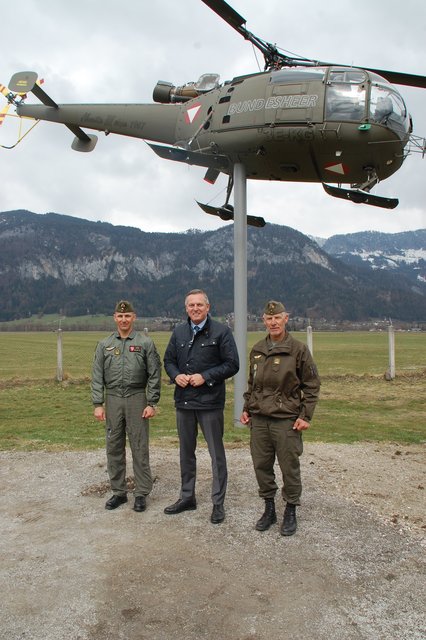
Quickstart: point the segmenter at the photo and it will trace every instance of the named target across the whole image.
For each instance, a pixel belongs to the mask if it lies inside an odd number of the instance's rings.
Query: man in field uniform
[[[117,303],[113,317],[117,328],[115,332],[98,343],[94,356],[92,378],[92,398],[95,418],[101,421],[106,421],[106,442],[107,466],[113,495],[105,504],[106,509],[111,510],[116,508],[127,501],[126,474],[126,432],[131,446],[135,485],[134,494],[135,498],[133,509],[138,512],[146,510],[146,497],[152,489],[152,478],[149,461],[149,419],[155,415],[156,406],[160,398],[161,372],[161,361],[152,339],[132,329],[137,316],[131,303],[124,300]]]
[[[296,516],[296,506],[300,504],[302,489],[299,458],[303,451],[302,432],[309,427],[319,395],[320,381],[315,364],[307,346],[291,336],[285,328],[289,316],[281,302],[269,301],[264,309],[263,320],[268,332],[267,336],[255,344],[250,353],[250,366],[247,391],[244,395],[245,403],[240,420],[243,424],[250,425],[250,445],[254,468],[259,488],[259,494],[265,501],[265,511],[256,524],[256,530],[264,531],[277,521],[274,498],[278,488],[275,480],[274,465],[276,456],[282,473],[283,481],[282,496],[286,504],[280,532],[284,536],[294,535],[297,527]]]

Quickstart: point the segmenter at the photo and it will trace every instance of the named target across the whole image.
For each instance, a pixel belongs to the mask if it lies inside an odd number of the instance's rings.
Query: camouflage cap
[[[114,312],[117,313],[134,313],[134,308],[130,301],[124,300],[120,300],[122,301],[117,302]]]
[[[271,300],[265,305],[264,312],[265,315],[274,315],[287,312],[286,311],[284,305],[280,302],[279,301]]]

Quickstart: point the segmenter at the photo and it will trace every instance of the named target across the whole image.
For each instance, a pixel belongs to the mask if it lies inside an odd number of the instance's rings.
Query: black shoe
[[[263,514],[256,524],[255,529],[259,531],[265,531],[270,528],[271,525],[277,522],[274,499],[265,499],[265,510]]]
[[[146,507],[146,501],[145,496],[136,496],[134,502],[133,510],[137,512],[141,512],[145,511]]]
[[[297,527],[296,512],[296,505],[291,504],[287,503],[284,514],[283,522],[280,531],[281,535],[285,536],[289,536],[293,535],[296,531]]]
[[[213,524],[217,524],[223,522],[225,518],[225,512],[223,504],[218,504],[213,506],[212,514],[210,519]]]
[[[180,499],[178,501],[164,509],[164,513],[169,514],[177,514],[183,512],[183,511],[194,510],[197,508],[195,499],[186,500]]]
[[[106,502],[105,507],[105,509],[111,510],[115,509],[128,500],[126,495],[114,495]]]

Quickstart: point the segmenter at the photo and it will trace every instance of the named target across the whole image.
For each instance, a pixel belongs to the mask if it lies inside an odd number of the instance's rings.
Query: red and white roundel
[[[199,103],[192,105],[185,113],[185,120],[187,124],[191,124],[195,121],[199,114],[202,106],[200,103]]]
[[[341,175],[346,175],[350,170],[348,166],[342,163],[338,163],[332,162],[332,163],[325,164],[324,169],[330,172]]]

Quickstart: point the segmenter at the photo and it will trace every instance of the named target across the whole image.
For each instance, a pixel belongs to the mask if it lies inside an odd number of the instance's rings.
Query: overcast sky
[[[45,80],[44,89],[58,103],[151,103],[153,86],[161,79],[180,86],[208,72],[219,73],[222,81],[263,68],[263,60],[242,37],[199,0],[72,0],[21,0],[18,4],[2,2],[0,83],[7,84],[14,71],[35,70]],[[159,159],[143,141],[100,133],[97,148],[90,154],[71,151],[72,134],[63,126],[42,122],[13,150],[0,149],[0,210],[25,209],[38,213],[52,212],[140,228],[146,231],[184,231],[188,229],[217,229],[222,221],[203,213],[194,200],[223,205],[226,179],[223,175],[213,186],[203,182],[204,168],[187,166]],[[247,21],[248,30],[283,49],[305,57],[424,75],[426,71],[426,3],[422,0],[329,0],[325,2],[309,0],[301,6],[287,0],[234,0],[230,3]],[[389,233],[426,228],[426,159],[414,153],[396,174],[376,187],[373,193],[400,198],[400,205],[392,211],[346,202],[327,196],[319,184],[248,182],[248,213],[262,215],[268,222],[287,225],[306,234],[323,237],[372,229]],[[414,121],[415,133],[426,137],[426,90],[399,87]],[[17,140],[20,120],[10,117],[0,129],[0,145],[9,146]]]

